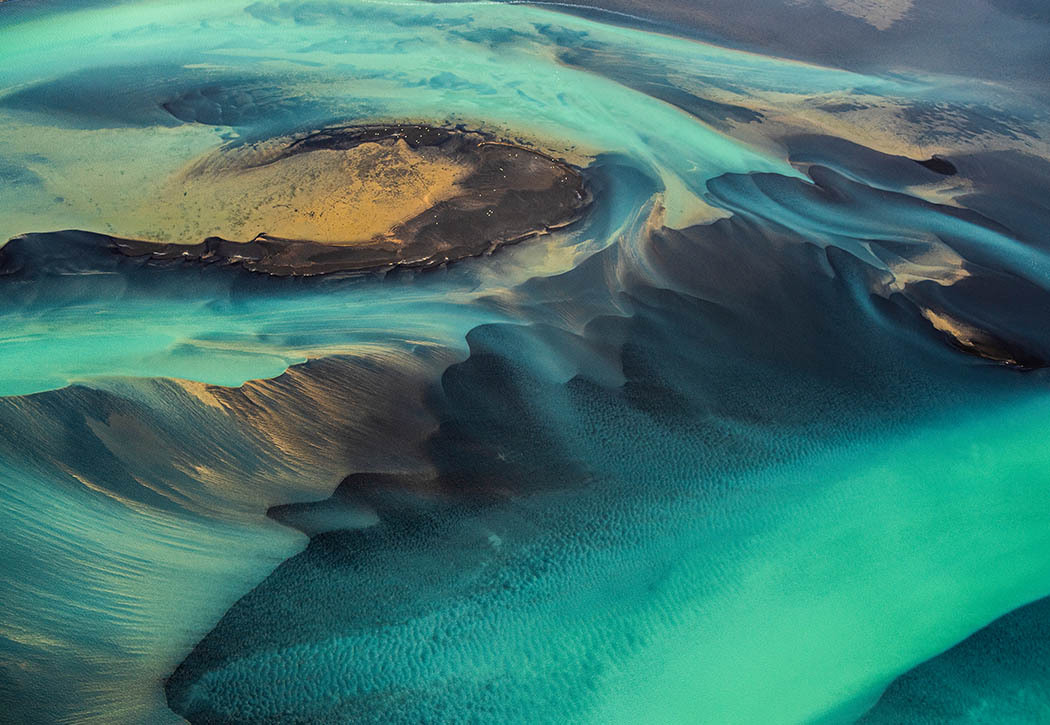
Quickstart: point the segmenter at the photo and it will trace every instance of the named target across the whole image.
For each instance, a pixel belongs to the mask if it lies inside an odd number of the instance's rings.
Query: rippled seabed
[[[1050,389],[1050,170],[1044,57],[1050,44],[1046,13],[1022,0],[937,4],[769,3],[753,11],[713,2],[710,16],[655,2],[641,20],[627,0],[607,5],[618,13],[521,5],[326,2],[46,4],[17,1],[0,4],[0,239],[19,237],[0,253],[0,720],[7,722],[713,722],[1043,722],[1050,716],[1046,603],[1050,588]],[[351,276],[273,277],[231,265],[152,262],[110,254],[106,235],[177,234],[157,221],[194,160],[337,124],[396,122],[480,129],[580,167],[592,200],[584,217],[568,228],[439,268]],[[927,60],[907,39],[932,32]],[[761,10],[779,30],[755,31]],[[947,24],[922,27],[934,8]]]

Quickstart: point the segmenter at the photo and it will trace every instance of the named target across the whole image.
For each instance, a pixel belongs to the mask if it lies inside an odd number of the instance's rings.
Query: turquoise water
[[[1044,722],[1047,717],[1047,652],[1046,609],[1050,600],[1041,599],[1005,615],[957,645],[922,665],[896,681],[864,719],[865,723],[894,722],[941,722],[952,719],[978,721],[994,718],[1000,722],[1025,723]]]
[[[29,722],[640,722],[850,722],[862,716],[892,681],[1012,609],[1050,593],[1048,391],[1050,263],[1036,228],[1050,213],[1008,163],[1039,173],[1047,161],[1045,111],[1027,87],[914,71],[858,73],[712,45],[523,5],[344,2],[146,2],[26,7],[0,4],[0,238],[9,239],[0,284],[0,588],[0,700],[12,721]],[[171,177],[215,149],[341,123],[403,120],[479,128],[535,145],[580,166],[595,198],[587,217],[570,228],[443,269],[348,278],[272,279],[218,266],[150,265],[106,253],[105,238],[138,222]],[[959,172],[946,176],[914,163],[937,153]]]

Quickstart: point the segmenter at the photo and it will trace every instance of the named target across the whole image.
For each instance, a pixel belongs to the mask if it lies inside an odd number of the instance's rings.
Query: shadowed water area
[[[1018,2],[808,2],[527,5],[506,3],[328,2],[49,3],[14,0],[0,4],[0,238],[0,387],[0,722],[189,723],[1041,722],[1047,712],[1043,643],[1050,582],[1050,387],[1050,129],[1041,66],[1050,30],[1038,8]]]

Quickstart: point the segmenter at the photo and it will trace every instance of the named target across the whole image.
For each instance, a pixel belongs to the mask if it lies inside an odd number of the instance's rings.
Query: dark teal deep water
[[[796,3],[800,16],[860,41],[814,46],[810,30],[764,43],[749,15],[738,28],[658,3],[638,17],[514,4],[329,2],[32,4],[0,4],[0,237],[0,372],[0,720],[14,722],[715,722],[1039,722],[1048,712],[1042,633],[1050,581],[1050,392],[1044,367],[1050,358],[1050,153],[1044,83],[1029,71],[1049,34],[1044,18],[1003,3],[966,6],[996,33],[1014,34],[1013,73],[984,73],[950,62],[967,37],[949,23],[925,56],[878,62],[873,47],[898,48],[933,2],[874,16],[860,2]],[[151,203],[192,160],[213,151],[342,122],[458,123],[537,145],[580,166],[594,200],[585,218],[567,229],[431,271],[398,270],[357,277],[274,278],[221,265],[157,264],[110,254],[107,236],[151,220]]]

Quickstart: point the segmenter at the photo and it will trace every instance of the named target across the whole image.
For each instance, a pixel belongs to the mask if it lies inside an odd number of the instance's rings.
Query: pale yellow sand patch
[[[398,223],[408,220],[457,192],[457,184],[471,169],[427,149],[414,150],[401,139],[374,143],[365,143],[348,150],[323,149],[304,152],[252,166],[252,156],[236,155],[232,160],[213,155],[174,176],[156,199],[147,200],[126,219],[109,221],[122,236],[159,242],[196,243],[212,235],[235,241],[248,241],[263,233],[273,237],[340,244],[368,241],[388,234]]]

